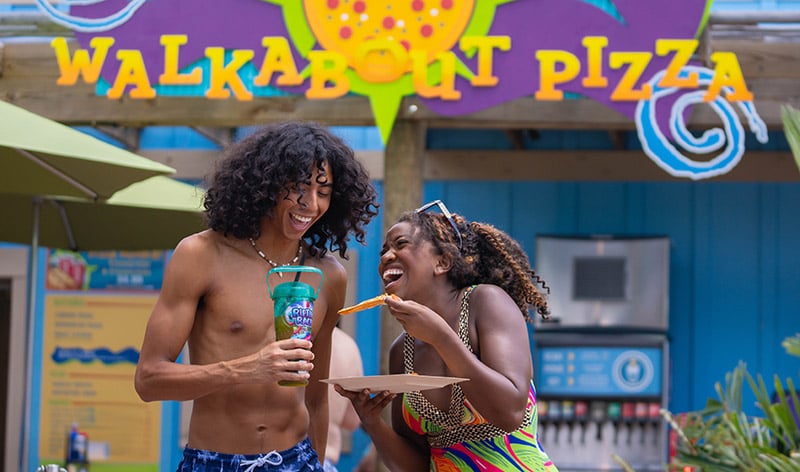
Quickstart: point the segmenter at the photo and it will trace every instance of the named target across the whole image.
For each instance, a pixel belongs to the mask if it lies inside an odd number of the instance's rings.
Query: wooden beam
[[[687,181],[672,177],[654,163],[641,151],[597,151],[585,150],[563,151],[498,151],[449,150],[445,151],[422,151],[422,176],[423,180],[551,181]],[[800,182],[800,173],[790,152],[748,151],[740,162],[731,172],[707,181]],[[173,177],[185,179],[203,179],[213,168],[214,162],[222,155],[220,150],[148,149],[137,153],[175,168],[177,172]],[[378,150],[356,152],[356,156],[365,166],[372,179],[378,181],[384,180],[385,152]],[[414,207],[418,202],[403,204],[403,208]],[[398,167],[403,168],[410,164],[398,163]]]
[[[162,163],[176,169],[176,173],[170,176],[181,179],[202,180],[213,170],[215,162],[221,155],[221,150],[202,150],[172,149],[142,149],[135,152],[137,154]]]
[[[226,147],[234,141],[235,128],[202,127],[200,126],[190,126],[194,131],[221,147]]]
[[[424,174],[426,180],[476,180],[499,181],[663,181],[686,182],[687,179],[673,177],[659,167],[641,151],[501,151],[447,150],[447,151],[426,151]],[[745,153],[741,161],[727,174],[702,181],[777,182],[800,182],[800,172],[790,152],[749,151]]]
[[[176,172],[172,177],[183,179],[202,180],[212,171],[216,160],[220,158],[223,150],[205,149],[144,149],[136,151],[136,153],[174,168]],[[384,180],[384,152],[380,150],[358,150],[355,157],[362,163],[373,180]]]

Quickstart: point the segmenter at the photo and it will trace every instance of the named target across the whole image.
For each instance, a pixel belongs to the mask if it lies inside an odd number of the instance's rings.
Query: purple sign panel
[[[150,99],[160,95],[204,96],[211,100],[251,100],[256,97],[292,94],[323,100],[353,94],[368,97],[383,139],[387,141],[403,97],[415,96],[437,114],[455,116],[476,112],[525,96],[543,102],[589,98],[634,120],[645,153],[671,175],[697,180],[726,173],[738,163],[744,151],[745,132],[740,116],[759,141],[767,141],[766,126],[758,115],[735,54],[723,51],[714,52],[707,67],[692,61],[710,7],[706,1],[682,0],[655,3],[638,0],[350,0],[102,0],[74,3],[67,9],[54,7],[46,0],[36,1],[53,20],[74,29],[80,48],[70,52],[63,37],[52,42],[61,75],[57,83],[67,86],[82,81],[96,84],[96,92],[109,98]],[[719,116],[721,126],[698,134],[688,131],[685,120],[694,106],[710,107]],[[702,162],[688,156],[704,155]]]

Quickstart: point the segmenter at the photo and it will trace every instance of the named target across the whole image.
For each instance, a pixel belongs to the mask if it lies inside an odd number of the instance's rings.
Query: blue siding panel
[[[454,183],[450,185],[443,200],[452,211],[462,214],[468,219],[476,221],[483,221],[490,222],[506,232],[510,226],[511,218],[509,201],[510,189],[510,184],[503,182],[486,182],[474,181],[472,182]]]
[[[530,183],[526,182],[511,183],[509,209],[512,217],[508,230],[520,243],[526,251],[532,264],[536,267],[535,249],[536,235],[545,234],[558,231],[560,224],[560,217],[559,206],[564,204],[561,198],[561,184],[545,182]]]
[[[691,403],[691,388],[693,384],[694,362],[696,352],[693,326],[695,322],[695,313],[691,302],[694,284],[693,269],[693,223],[695,211],[694,202],[695,187],[687,183],[660,183],[656,184],[643,184],[646,188],[643,234],[655,236],[667,235],[670,239],[669,318],[668,339],[669,337],[673,381],[668,393],[675,411],[687,411]]]
[[[698,368],[694,368],[687,379],[686,373],[680,371],[680,366],[675,366],[672,371],[672,381],[676,386],[684,381],[691,396],[691,402],[688,409],[697,409],[703,407],[702,399],[699,403],[697,398],[705,398],[713,394],[713,382],[720,378],[711,376],[706,372],[710,364],[705,357],[710,352],[710,346],[702,345],[713,328],[709,317],[704,316],[712,311],[713,303],[710,295],[714,281],[714,270],[711,264],[711,250],[712,242],[710,225],[697,223],[710,221],[711,213],[711,186],[698,186],[695,196],[695,219],[692,223],[692,234],[694,249],[694,259],[691,265],[694,269],[694,292],[693,296],[694,312],[692,331],[695,335],[696,345],[695,357],[690,361]],[[702,370],[697,363],[702,362]]]
[[[758,190],[756,184],[739,184],[735,185],[712,185],[712,212],[706,222],[711,240],[709,248],[713,273],[709,292],[695,295],[710,297],[710,312],[698,313],[698,317],[706,320],[708,331],[700,331],[698,350],[703,357],[696,360],[703,363],[704,381],[696,386],[702,390],[713,388],[714,383],[724,379],[725,373],[734,369],[739,361],[743,361],[751,368],[760,368],[759,343],[760,337],[758,293],[758,278],[759,274],[758,247],[759,234],[758,225],[749,223],[758,220]]]
[[[140,140],[140,148],[145,149],[219,149],[219,146],[215,143],[189,127],[171,127],[163,126],[161,127],[146,127],[142,129]]]
[[[759,262],[758,297],[759,311],[761,322],[761,337],[759,341],[760,346],[761,370],[765,372],[777,372],[780,358],[772,340],[779,336],[777,304],[779,243],[776,239],[778,232],[778,188],[774,186],[760,188],[759,203],[760,208],[758,225],[759,229],[759,237],[758,258]]]
[[[776,282],[776,316],[777,340],[800,333],[800,185],[782,184],[776,186],[779,197],[777,203],[779,208],[776,234],[773,243],[778,247],[776,263],[777,267]],[[791,377],[799,388],[798,373],[800,369],[800,358],[788,355],[778,343],[774,343],[769,346],[775,352],[776,360],[774,371],[782,378]]]
[[[627,215],[625,202],[627,194],[624,184],[612,183],[587,183],[579,185],[577,213],[580,219],[578,233],[595,235],[612,234],[619,233],[621,228],[625,228]]]

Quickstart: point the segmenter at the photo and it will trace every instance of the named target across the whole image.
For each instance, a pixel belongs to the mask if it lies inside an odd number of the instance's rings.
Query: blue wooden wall
[[[800,184],[722,183],[596,183],[559,182],[472,182],[430,182],[425,185],[424,200],[442,198],[451,210],[472,219],[492,223],[519,240],[535,264],[535,240],[537,234],[594,235],[657,235],[671,238],[670,313],[671,371],[670,410],[677,411],[702,408],[708,398],[715,395],[714,385],[743,360],[751,372],[792,378],[799,384],[800,359],[787,355],[780,344],[783,339],[800,331]],[[367,247],[359,248],[359,297],[366,298],[380,291],[377,270],[380,225],[372,223]],[[378,319],[369,312],[357,316],[358,340],[364,353],[368,372],[377,372]]]

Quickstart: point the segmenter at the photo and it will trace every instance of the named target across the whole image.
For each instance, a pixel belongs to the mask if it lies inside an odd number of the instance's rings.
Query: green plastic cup
[[[274,305],[274,323],[277,340],[293,338],[311,340],[314,302],[318,297],[324,278],[322,271],[316,268],[307,266],[281,266],[272,269],[267,273],[266,281],[269,293]],[[270,276],[274,273],[297,273],[295,280],[281,283],[273,288],[270,284]],[[313,273],[319,275],[320,279],[319,285],[315,288],[309,284],[298,280],[301,272]],[[292,382],[280,381],[279,385],[290,386],[303,386],[308,384],[308,380],[300,382]]]

